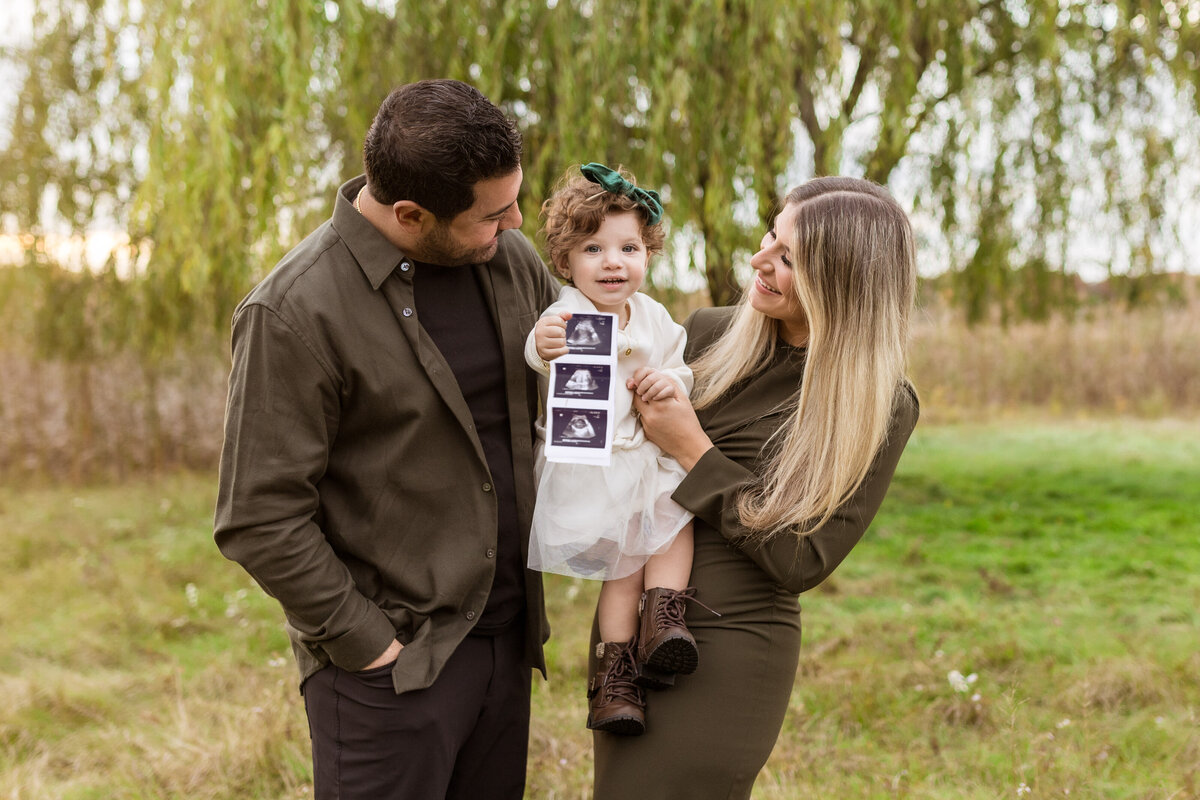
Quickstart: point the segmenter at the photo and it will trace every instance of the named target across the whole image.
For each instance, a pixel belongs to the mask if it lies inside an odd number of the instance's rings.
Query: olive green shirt
[[[329,663],[356,671],[381,655],[395,637],[404,645],[392,674],[397,693],[427,687],[484,611],[496,566],[497,498],[470,411],[449,366],[421,326],[413,299],[412,262],[352,207],[352,200],[365,181],[361,176],[340,187],[332,217],[292,250],[234,311],[233,356],[215,523],[215,538],[223,554],[239,563],[282,605],[302,680]],[[523,359],[524,341],[541,311],[557,297],[558,286],[531,245],[518,231],[504,231],[496,255],[486,264],[464,267],[476,270],[496,324],[503,356],[523,559],[527,562],[527,534],[533,506],[533,421],[536,417],[537,389]],[[541,646],[548,634],[539,573],[525,570],[528,664],[545,671]]]

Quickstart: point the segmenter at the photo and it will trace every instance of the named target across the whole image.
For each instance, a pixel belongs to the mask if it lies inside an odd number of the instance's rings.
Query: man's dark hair
[[[427,80],[400,86],[386,97],[369,129],[364,144],[364,164],[369,190],[376,200],[389,205],[402,200],[412,201],[434,214],[440,221],[449,221],[474,203],[474,184],[480,181],[509,175],[520,166],[522,139],[515,123],[472,86],[453,80]]]

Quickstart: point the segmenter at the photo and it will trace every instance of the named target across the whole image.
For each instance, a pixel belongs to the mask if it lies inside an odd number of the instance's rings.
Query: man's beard
[[[498,247],[498,241],[485,247],[472,249],[465,248],[451,236],[448,225],[438,222],[433,229],[420,243],[421,250],[420,261],[441,266],[458,266],[484,263],[494,256]]]

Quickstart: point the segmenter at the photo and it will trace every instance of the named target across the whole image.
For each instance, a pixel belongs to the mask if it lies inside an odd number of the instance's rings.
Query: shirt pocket
[[[523,341],[528,335],[542,314],[542,311],[530,311],[518,314],[517,319],[518,327]]]

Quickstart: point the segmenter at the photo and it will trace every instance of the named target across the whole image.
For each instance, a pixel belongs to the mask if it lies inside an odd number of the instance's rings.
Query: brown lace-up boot
[[[588,691],[589,706],[587,728],[623,735],[641,735],[645,729],[645,704],[641,690],[633,683],[636,667],[633,641],[625,642],[610,642],[597,644],[597,656],[602,662],[591,682]]]
[[[657,586],[642,595],[640,611],[641,615],[637,661],[638,672],[635,682],[642,686],[659,689],[674,685],[675,674],[690,674],[697,668],[699,656],[697,646],[684,621],[685,605],[688,600],[693,600],[697,589],[674,590]]]

